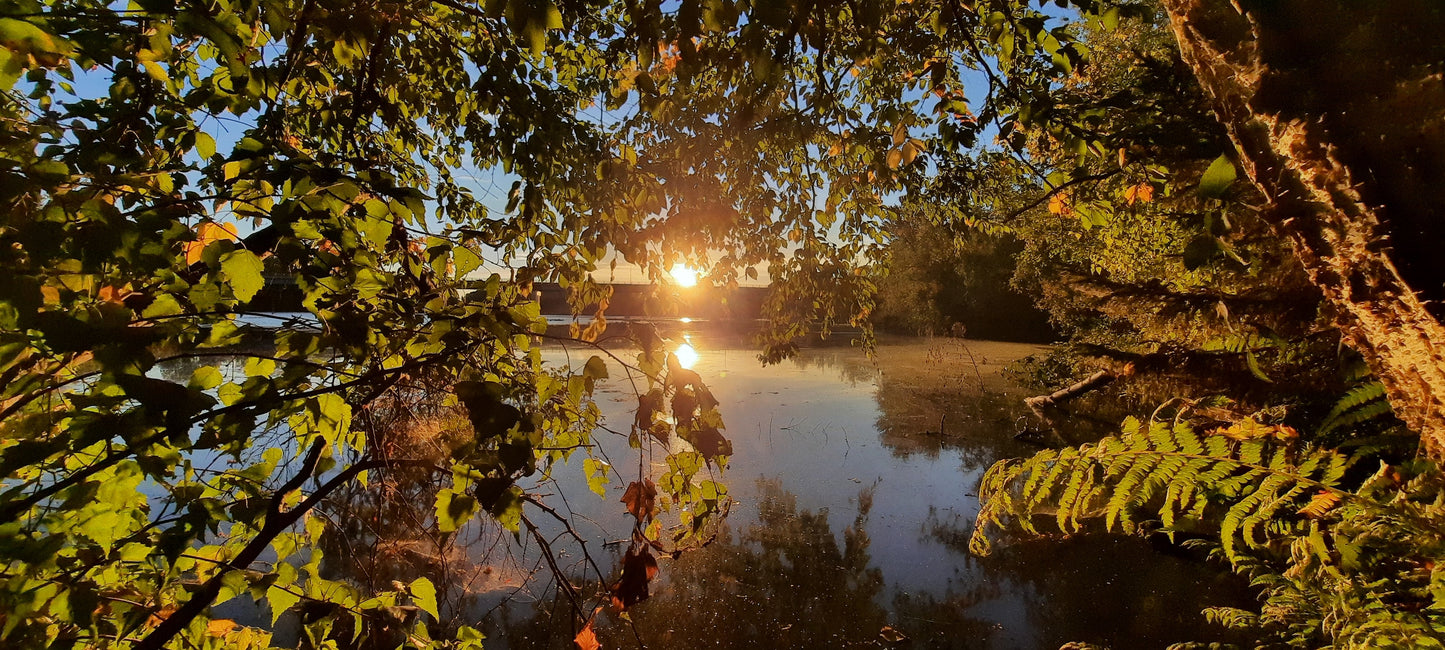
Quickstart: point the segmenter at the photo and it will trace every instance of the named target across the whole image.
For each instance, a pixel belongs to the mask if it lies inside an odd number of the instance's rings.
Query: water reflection
[[[680,366],[685,369],[692,369],[697,362],[699,356],[697,352],[691,344],[690,338],[685,338],[685,342],[679,345],[674,352]]]
[[[980,473],[997,459],[1034,451],[1014,439],[1022,394],[1000,372],[1008,362],[1037,350],[1036,346],[945,340],[887,343],[872,357],[848,347],[814,348],[779,366],[762,367],[747,343],[706,329],[666,333],[681,364],[700,373],[718,400],[735,451],[726,478],[738,503],[715,543],[663,565],[653,598],[633,608],[631,624],[604,615],[599,627],[605,647],[741,647],[890,646],[892,637],[913,648],[1038,648],[1081,640],[1121,647],[1160,647],[1174,641],[1222,639],[1198,614],[1203,605],[1240,604],[1249,596],[1243,586],[1195,559],[1162,553],[1144,540],[1085,535],[1058,542],[1009,543],[984,561],[967,554],[966,543],[978,505],[974,493]],[[558,601],[536,552],[493,528],[478,526],[442,535],[431,522],[438,482],[430,476],[398,472],[373,476],[369,487],[355,486],[326,504],[334,527],[322,538],[326,576],[376,588],[426,575],[438,584],[446,626],[479,625],[489,634],[488,648],[569,648],[576,630],[569,603]],[[539,491],[568,497],[559,507],[572,514],[602,572],[614,577],[622,547],[603,544],[626,537],[631,521],[619,502],[626,478],[610,484],[605,497],[590,495],[578,454]],[[598,383],[597,403],[610,422],[629,422],[638,399],[625,369],[609,361],[611,379]],[[405,429],[391,443],[406,449],[448,449],[454,426],[438,421]],[[560,563],[582,581],[597,582],[576,547],[559,541]],[[614,459],[637,458],[624,437],[598,434],[599,451]],[[555,348],[546,351],[548,362],[575,364],[592,352]]]
[[[655,596],[631,610],[637,633],[624,621],[607,618],[599,633],[605,647],[673,647],[706,648],[797,648],[889,645],[888,640],[927,634],[927,626],[949,617],[950,634],[982,638],[990,625],[958,615],[957,600],[931,601],[907,598],[909,614],[897,617],[882,605],[887,583],[872,557],[868,525],[874,502],[873,487],[861,489],[851,498],[852,521],[836,535],[828,510],[799,509],[798,496],[784,489],[781,479],[757,480],[757,520],[736,533],[731,525],[718,541],[671,564]],[[504,633],[519,647],[567,648],[569,628],[555,617],[568,618],[566,606],[560,609],[545,608],[534,618],[508,626]]]
[[[1122,647],[1154,647],[1177,641],[1220,639],[1220,631],[1207,625],[1199,611],[1207,605],[1248,603],[1248,593],[1240,583],[1195,559],[1161,554],[1144,540],[1080,535],[1061,544],[1026,542],[983,561],[968,555],[964,545],[978,504],[974,492],[981,473],[996,459],[1032,453],[1036,448],[1015,440],[1023,394],[1002,375],[1003,366],[1040,348],[1035,346],[954,340],[912,341],[883,345],[873,357],[845,347],[814,348],[780,365],[760,368],[753,350],[710,333],[676,334],[699,353],[695,366],[718,398],[735,450],[729,473],[732,495],[740,501],[730,517],[731,534],[701,552],[661,566],[666,585],[655,599],[638,608],[633,617],[641,639],[692,647],[851,645],[882,643],[879,632],[885,624],[907,635],[915,647],[1054,648],[1067,641],[1088,641]],[[522,634],[509,647],[565,647],[571,623],[547,617],[526,624],[516,609],[494,635]],[[628,390],[613,385],[601,397],[607,417],[624,417],[635,401]],[[621,487],[587,516],[607,527]],[[612,627],[608,645],[636,644],[631,627]]]

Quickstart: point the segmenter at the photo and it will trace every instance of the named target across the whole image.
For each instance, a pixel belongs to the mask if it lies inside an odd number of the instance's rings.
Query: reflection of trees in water
[[[852,349],[804,349],[794,360],[802,369],[828,369],[850,384],[875,383],[880,416],[876,424],[882,442],[899,458],[921,453],[933,459],[944,449],[960,451],[967,467],[985,467],[996,459],[1029,453],[1035,449],[1012,438],[1024,423],[1023,391],[1002,374],[1003,368],[1013,361],[1037,350],[1036,346],[943,338],[930,338],[880,345],[872,359]]]
[[[433,632],[447,638],[461,625],[474,625],[489,607],[523,587],[539,568],[523,566],[509,535],[490,519],[481,516],[454,532],[440,532],[434,511],[438,492],[452,481],[431,466],[409,463],[373,470],[365,484],[355,480],[331,495],[313,514],[327,518],[328,525],[317,543],[323,554],[320,569],[322,577],[358,587],[362,593],[378,593],[400,588],[423,576],[436,585],[441,622]],[[368,446],[373,456],[442,462],[455,447],[474,438],[472,428],[461,411],[438,400],[409,395],[357,412],[353,424],[367,432]],[[397,621],[367,621],[367,635],[342,647],[391,648],[405,640],[405,632],[418,614],[412,606],[383,610]],[[297,632],[289,626],[286,617],[278,628],[278,641],[286,642]],[[338,620],[337,638],[350,638],[350,621],[345,616]],[[302,603],[302,617],[322,612],[308,612],[308,603]]]
[[[900,346],[881,356],[875,396],[880,414],[876,425],[882,442],[899,458],[919,453],[935,459],[943,450],[958,451],[966,468],[982,468],[1001,458],[1030,453],[1034,448],[1015,440],[1013,436],[1026,423],[1021,391],[1000,375],[1003,366],[1017,357],[1007,354],[1015,349],[996,350],[997,345],[986,342],[965,343],[943,339],[924,345]]]
[[[982,393],[944,389],[928,391],[885,377],[880,382],[876,397],[881,412],[876,424],[882,441],[898,458],[920,453],[934,459],[944,450],[957,451],[965,467],[983,469],[997,459],[1031,453],[1037,449],[1014,439],[1024,412],[1018,395],[998,393]]]
[[[1011,645],[1054,647],[1077,640],[1116,648],[1157,647],[1188,641],[1246,643],[1248,639],[1208,623],[1200,610],[1208,606],[1249,606],[1254,600],[1244,580],[1175,547],[1151,544],[1149,539],[1096,532],[1049,539],[1013,535],[1000,543],[992,555],[982,558],[970,556],[972,583],[993,585],[994,596],[1019,600],[1017,620],[1004,620],[996,638]],[[968,556],[967,542],[974,527],[971,518],[956,512],[945,517],[935,510],[923,525],[929,536],[963,556]]]
[[[962,611],[967,599],[929,600],[903,597],[909,611],[893,617],[881,603],[885,588],[884,577],[872,564],[866,527],[872,504],[872,488],[863,490],[858,497],[859,512],[853,523],[842,531],[841,542],[828,523],[828,510],[798,510],[795,496],[783,489],[778,481],[759,481],[758,521],[739,534],[726,529],[713,544],[663,566],[663,581],[652,598],[631,609],[636,635],[627,623],[606,617],[600,633],[605,647],[636,647],[639,638],[646,647],[741,648],[887,647],[879,633],[888,625],[916,639],[912,647],[971,647],[956,640],[979,640],[987,625],[967,618]],[[507,625],[504,631],[513,647],[567,648],[572,635],[565,603],[552,603],[530,619]]]
[[[325,554],[322,566],[323,574],[332,579],[345,579],[366,589],[385,590],[398,582],[404,584],[425,576],[437,586],[444,617],[449,612],[460,618],[461,612],[473,611],[491,594],[508,587],[520,586],[533,572],[519,566],[507,536],[488,520],[479,519],[455,532],[441,533],[433,523],[436,494],[447,482],[428,473],[394,470],[388,475],[373,477],[368,487],[356,485],[327,501],[332,526],[321,538],[320,545]]]
[[[809,348],[800,351],[791,361],[801,369],[826,369],[835,372],[841,381],[854,385],[862,383],[871,383],[878,375],[879,369],[875,359],[870,359],[856,349],[837,346]]]

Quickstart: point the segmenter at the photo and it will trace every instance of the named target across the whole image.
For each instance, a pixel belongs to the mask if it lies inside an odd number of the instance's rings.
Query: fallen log
[[[1036,412],[1043,408],[1056,406],[1060,403],[1068,401],[1088,392],[1098,389],[1114,381],[1119,375],[1112,371],[1107,369],[1099,371],[1079,382],[1048,395],[1043,395],[1026,398],[1023,402]]]
[[[1116,380],[1121,375],[1105,368],[1097,372],[1081,381],[1047,395],[1034,396],[1024,399],[1024,403],[1047,430],[1051,432],[1060,443],[1067,444],[1067,439],[1060,433],[1055,422],[1048,414],[1045,409],[1057,407],[1066,402],[1107,385]]]

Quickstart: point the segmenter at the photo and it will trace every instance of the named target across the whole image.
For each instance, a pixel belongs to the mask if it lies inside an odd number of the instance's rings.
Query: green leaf
[[[199,390],[210,390],[220,385],[224,381],[224,377],[218,368],[214,366],[202,366],[193,372],[188,384],[188,387]]]
[[[430,580],[424,577],[419,577],[408,586],[408,590],[415,604],[435,619],[439,619],[436,588]]]
[[[208,159],[215,155],[216,151],[216,143],[213,137],[206,133],[198,131],[196,134],[196,152],[204,159]]]
[[[1237,176],[1234,163],[1226,155],[1222,155],[1213,161],[1201,178],[1198,189],[1199,196],[1208,199],[1217,199],[1222,198],[1229,186],[1233,183]]]
[[[301,600],[298,596],[285,589],[274,586],[267,590],[267,601],[271,610],[273,626],[281,615]]]
[[[1249,369],[1252,374],[1259,379],[1266,382],[1273,382],[1262,369],[1253,350],[1246,350],[1246,362]]]
[[[435,511],[437,520],[438,530],[442,532],[454,532],[463,526],[478,512],[480,505],[472,495],[457,492],[450,489],[442,489],[437,494],[435,502]]]
[[[223,272],[229,280],[234,295],[243,302],[248,302],[258,293],[265,283],[262,273],[264,267],[262,261],[253,253],[244,249],[231,251],[221,258],[221,267]]]
[[[591,458],[584,459],[584,469],[587,476],[588,486],[590,490],[602,497],[606,497],[606,486],[608,482],[607,471],[607,466],[604,462]]]
[[[26,63],[25,57],[4,47],[0,47],[0,91],[5,91],[11,89],[25,69]]]

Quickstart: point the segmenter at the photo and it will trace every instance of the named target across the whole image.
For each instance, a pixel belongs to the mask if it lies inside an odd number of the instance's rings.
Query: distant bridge
[[[609,317],[632,318],[690,318],[702,320],[754,320],[761,317],[762,305],[767,290],[763,287],[744,287],[725,289],[708,286],[683,287],[643,284],[609,284],[612,292],[606,313]],[[264,287],[250,303],[249,308],[259,311],[286,312],[304,311],[302,304],[304,296],[291,274],[266,272]],[[533,288],[540,296],[542,314],[547,315],[570,315],[573,310],[567,299],[567,290],[556,283],[534,283]],[[595,305],[587,305],[581,310],[584,315],[595,311]]]

